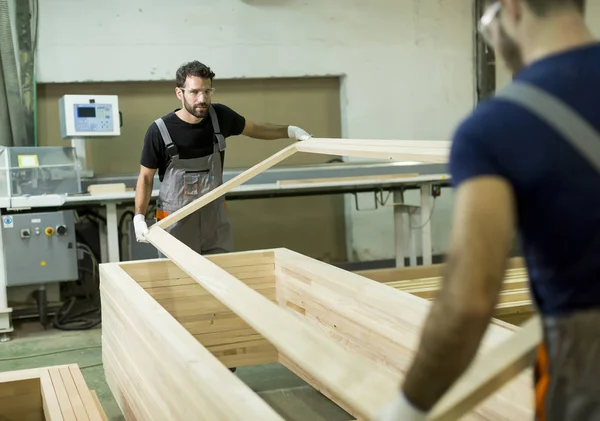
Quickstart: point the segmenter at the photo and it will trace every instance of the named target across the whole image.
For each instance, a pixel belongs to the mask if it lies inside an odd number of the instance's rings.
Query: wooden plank
[[[448,159],[451,141],[415,141],[393,140],[349,139],[339,139],[311,138],[311,139],[297,143],[297,148],[298,152],[303,152],[343,156],[353,156],[365,158],[371,158],[403,162],[404,161],[411,161],[427,163],[447,163]]]
[[[215,200],[235,188],[271,167],[286,159],[292,155],[297,151],[296,144],[293,144],[264,160],[218,187],[166,217],[150,227],[149,231],[159,228],[164,229],[170,226],[176,222]]]
[[[107,183],[105,184],[95,184],[89,185],[87,190],[90,195],[98,195],[116,193],[122,193],[126,191],[126,187],[125,183]]]
[[[109,421],[107,416],[95,391],[93,390],[92,389],[91,393],[93,400],[94,403],[97,409],[100,416],[101,421]]]
[[[65,367],[58,369],[61,378],[67,393],[70,404],[76,417],[77,421],[89,421],[88,415],[82,400],[80,396],[74,381],[71,375],[69,368]]]
[[[77,418],[71,404],[68,393],[66,389],[59,371],[59,367],[55,368],[50,368],[48,371],[53,385],[63,417],[65,421],[77,421]]]
[[[89,389],[81,372],[77,366],[74,365],[69,367],[70,374],[76,387],[78,393],[85,408],[88,417],[90,421],[102,421],[102,408],[97,406],[93,396],[95,395]]]
[[[228,273],[223,269],[196,253],[184,244],[160,228],[150,230],[146,238],[158,249],[220,300],[277,348],[281,352],[328,388],[343,402],[354,407],[358,416],[370,419],[397,391],[398,379],[386,370],[361,355],[349,352],[343,347],[330,341],[325,335],[294,317]]]
[[[411,178],[417,177],[419,173],[407,173],[403,174],[392,174],[374,175],[364,176],[342,177],[317,178],[311,179],[280,180],[276,181],[278,185],[291,185],[314,184],[325,183],[348,182],[355,182],[375,180],[381,181],[382,180],[387,180]]]
[[[512,336],[501,345],[475,360],[464,374],[442,398],[432,411],[431,420],[440,421],[446,421],[455,420],[483,399],[496,391],[510,381],[518,374],[532,365],[536,349],[542,338],[541,320],[538,316],[534,316],[526,323],[521,330]]]

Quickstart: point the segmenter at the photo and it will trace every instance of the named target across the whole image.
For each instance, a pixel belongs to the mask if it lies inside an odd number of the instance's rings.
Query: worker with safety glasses
[[[414,360],[395,399],[382,409],[378,421],[424,420],[442,397],[472,363],[496,307],[515,233],[519,234],[530,280],[533,301],[541,316],[543,337],[535,363],[535,419],[570,421],[600,420],[600,105],[600,45],[584,21],[584,0],[504,0],[489,3],[479,25],[479,32],[513,73],[514,81],[477,107],[458,127],[453,138],[449,167],[455,190],[454,218],[446,269],[441,289],[426,321]]]

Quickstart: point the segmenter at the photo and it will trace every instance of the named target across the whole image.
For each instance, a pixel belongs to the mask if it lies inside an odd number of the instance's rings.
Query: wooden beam
[[[293,144],[264,160],[225,183],[175,212],[153,225],[150,230],[155,227],[164,229],[220,197],[259,174],[298,152],[362,157],[366,158],[387,159],[397,161],[414,161],[430,163],[447,163],[450,146],[450,141],[421,141],[342,139],[312,138],[311,139]]]
[[[298,152],[305,152],[331,155],[350,156],[379,159],[402,162],[409,161],[428,163],[447,163],[448,159],[451,141],[412,141],[398,140],[342,139],[310,138],[312,139],[297,143],[297,148]]]
[[[457,419],[476,404],[499,389],[524,370],[532,366],[535,351],[542,339],[542,329],[540,317],[536,314],[524,324],[522,328],[503,343],[475,360],[464,374],[450,389],[433,409],[429,420],[434,421],[449,421]]]
[[[378,410],[396,394],[399,386],[399,378],[364,356],[355,353],[328,339],[326,335],[276,305],[221,268],[195,252],[184,244],[160,228],[148,232],[147,239],[165,255],[172,260],[181,268],[270,342],[284,355],[339,398],[341,402],[354,408],[358,417],[368,420],[373,419]]]
[[[218,187],[161,220],[150,227],[149,231],[158,228],[165,229],[173,224],[208,204],[271,167],[286,159],[297,151],[295,143],[264,160]]]

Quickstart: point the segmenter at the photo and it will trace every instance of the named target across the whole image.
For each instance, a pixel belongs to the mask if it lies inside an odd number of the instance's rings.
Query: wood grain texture
[[[402,162],[411,161],[425,163],[447,163],[448,159],[451,141],[418,141],[396,140],[354,139],[338,139],[312,138],[302,142],[298,142],[297,147],[298,152],[316,153],[323,154],[343,156],[352,156],[364,158],[371,158]]]
[[[12,371],[0,373],[0,419],[7,420],[32,421],[36,420],[51,421],[102,421],[101,414],[101,407],[96,406],[79,368],[76,364],[42,367],[33,369]]]
[[[347,349],[364,355],[402,378],[411,363],[419,341],[421,329],[429,309],[429,302],[412,295],[358,275],[350,273],[288,250],[278,250],[276,254],[276,269],[277,297],[279,305],[298,317],[325,332],[332,341],[343,345]],[[447,397],[443,407],[439,408],[432,419],[448,419],[465,415],[464,420],[529,420],[533,413],[533,394],[530,369],[522,374],[516,375],[527,367],[528,355],[519,361],[515,356],[504,359],[497,357],[503,354],[508,341],[520,341],[523,335],[520,329],[494,320],[485,336],[479,353],[480,369],[485,366],[485,361],[496,361],[496,368],[467,374],[458,384],[458,392]],[[281,355],[280,361],[354,416],[360,419],[351,406],[338,402],[338,397],[299,366],[289,362],[286,355]]]
[[[103,322],[103,358],[107,382],[127,420],[149,421],[180,420],[229,420],[248,419],[248,414],[252,414],[258,419],[270,421],[281,420],[279,415],[229,370],[131,277],[117,264],[102,264],[100,269]]]
[[[220,267],[201,256],[162,229],[154,229],[148,233],[147,239],[165,255],[250,325],[281,352],[333,392],[341,402],[352,406],[358,415],[366,419],[371,419],[374,415],[397,391],[397,378],[364,356],[350,352],[338,344],[334,343],[316,329],[299,320],[277,306],[274,302],[259,294]]]
[[[264,250],[203,257],[197,254],[160,228],[149,233],[148,238],[168,259],[101,265],[103,316],[103,351],[107,381],[128,420],[181,419],[282,419],[257,396],[248,392],[226,368],[232,347],[245,347],[246,353],[234,355],[238,364],[255,364],[275,358],[359,420],[370,420],[397,390],[417,348],[422,326],[429,310],[442,268],[425,267],[405,277],[386,277],[392,286],[346,271],[286,249]],[[538,328],[533,317],[522,329],[494,319],[490,325],[473,366],[454,386],[435,409],[430,419],[438,421],[458,418],[468,420],[530,420],[533,413],[533,394],[530,365],[532,352],[539,338],[531,332]],[[523,274],[517,267],[508,271],[505,292],[516,292],[502,304],[512,304],[511,297],[518,301]],[[231,400],[231,393],[245,396],[246,401]],[[245,405],[258,405],[257,412],[241,409]],[[423,298],[398,288],[406,288],[431,298]],[[218,381],[216,388],[209,378]]]

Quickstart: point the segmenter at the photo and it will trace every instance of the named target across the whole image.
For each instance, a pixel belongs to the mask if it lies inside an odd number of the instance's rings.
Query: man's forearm
[[[288,125],[276,125],[265,123],[260,124],[256,124],[252,133],[251,136],[257,138],[271,140],[288,138]]]
[[[449,305],[441,300],[435,302],[425,325],[421,342],[420,351],[406,377],[403,389],[408,399],[418,407],[424,410],[430,410],[448,389],[461,375],[471,362],[477,351],[481,338],[489,323],[490,317],[470,315],[456,310],[455,305]]]
[[[448,262],[449,273],[446,274],[444,285],[435,299],[423,330],[420,346],[412,366],[406,376],[403,388],[405,394],[412,403],[423,410],[430,410],[448,389],[462,374],[470,364],[475,356],[482,337],[486,330],[493,313],[494,305],[490,304],[481,306],[465,301],[463,297],[456,295],[451,288],[452,283],[465,282],[466,271],[454,269],[452,262]]]
[[[135,202],[135,214],[146,214],[149,202],[151,197],[153,185],[153,180],[147,180],[141,177],[138,180],[136,187]]]

